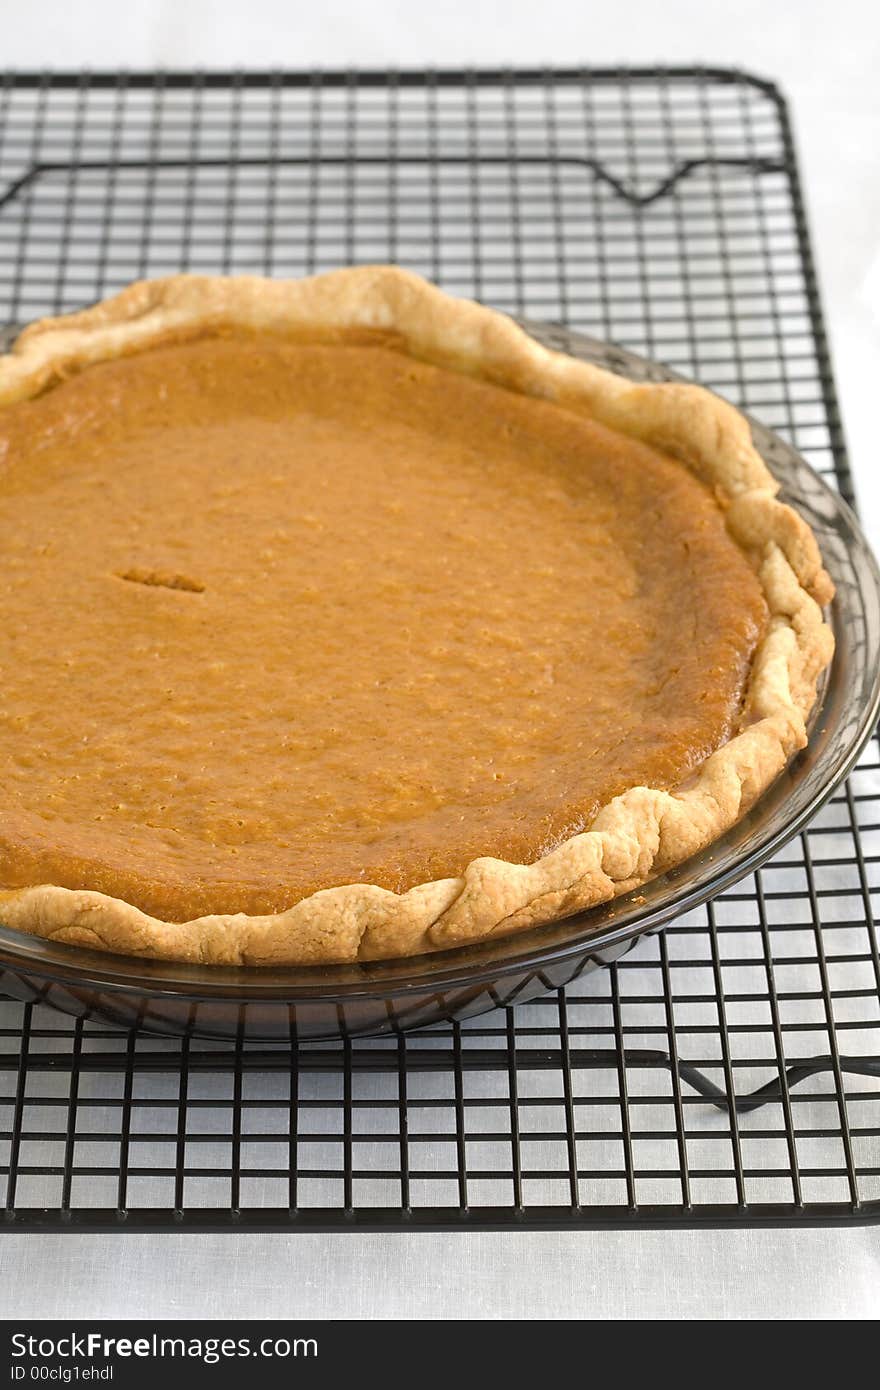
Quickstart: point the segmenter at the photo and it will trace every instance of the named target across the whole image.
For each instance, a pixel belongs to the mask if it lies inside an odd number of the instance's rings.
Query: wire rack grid
[[[761,871],[602,970],[532,1003],[404,1037],[266,1048],[142,1037],[10,999],[0,1002],[0,1194],[9,1228],[97,1230],[496,1227],[826,1223],[880,1218],[880,968],[873,917],[880,859],[880,769],[876,746],[812,825]],[[9,75],[0,86],[0,297],[8,324],[78,308],[141,276],[193,270],[300,275],[348,263],[397,260],[445,286],[530,319],[560,323],[624,345],[707,383],[774,427],[852,497],[786,107],[773,85],[733,71],[671,70],[444,73]]]

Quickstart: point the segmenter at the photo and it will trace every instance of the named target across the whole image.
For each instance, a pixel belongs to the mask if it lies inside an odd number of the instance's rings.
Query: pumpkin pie
[[[361,267],[298,281],[189,276],[140,283],[84,312],[31,325],[0,364],[0,618],[5,654],[0,705],[0,921],[57,941],[155,958],[233,964],[345,962],[425,953],[522,930],[604,902],[699,851],[737,820],[806,741],[805,727],[833,642],[821,610],[833,593],[811,530],[777,493],[741,415],[705,390],[684,384],[638,385],[540,346],[511,320],[391,267]]]

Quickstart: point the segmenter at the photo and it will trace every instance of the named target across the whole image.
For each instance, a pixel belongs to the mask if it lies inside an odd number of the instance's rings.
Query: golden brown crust
[[[0,406],[29,398],[86,365],[221,326],[273,329],[364,327],[394,331],[414,356],[466,373],[478,374],[525,394],[550,399],[663,449],[686,464],[714,489],[731,534],[753,560],[771,617],[754,662],[740,729],[686,784],[670,793],[638,786],[613,799],[589,827],[529,866],[484,857],[473,861],[462,876],[420,885],[401,895],[360,883],[326,889],[272,916],[216,915],[183,923],[163,922],[114,897],[42,884],[0,892],[0,910],[6,925],[53,940],[153,958],[223,964],[312,964],[377,959],[443,949],[524,928],[606,902],[699,851],[735,822],[806,742],[805,722],[816,700],[816,680],[833,656],[833,638],[819,608],[834,594],[813,534],[798,514],[777,499],[775,482],[752,444],[748,424],[736,410],[700,387],[680,384],[637,385],[588,364],[543,348],[501,313],[447,296],[413,274],[391,267],[362,267],[297,281],[188,276],[139,283],[85,312],[37,323],[23,333],[11,353],[0,361]]]

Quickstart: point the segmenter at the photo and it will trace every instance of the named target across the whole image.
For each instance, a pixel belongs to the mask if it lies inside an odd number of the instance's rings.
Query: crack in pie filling
[[[800,746],[832,641],[820,609],[833,593],[811,531],[782,503],[738,413],[699,387],[633,384],[540,347],[502,314],[450,298],[406,271],[372,266],[294,282],[187,276],[139,284],[85,313],[33,325],[0,364],[0,621],[4,635],[0,719],[0,921],[53,939],[162,958],[223,963],[333,962],[412,954],[511,932],[608,900],[703,847],[741,816]]]

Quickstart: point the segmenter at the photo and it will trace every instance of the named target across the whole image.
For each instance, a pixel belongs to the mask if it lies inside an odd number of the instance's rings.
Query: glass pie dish
[[[880,704],[880,573],[852,512],[843,500],[782,440],[752,420],[755,444],[781,485],[783,498],[796,506],[815,532],[837,591],[829,615],[837,643],[835,659],[825,675],[811,720],[809,742],[743,819],[701,853],[635,891],[603,906],[523,933],[431,955],[355,965],[240,968],[170,964],[96,952],[42,940],[0,926],[0,989],[16,997],[46,1002],[66,1012],[160,1033],[290,1041],[402,1031],[526,1000],[618,958],[641,937],[709,899],[757,868],[805,825],[850,770],[874,728]],[[675,379],[671,372],[634,355],[566,330],[528,323],[524,326],[543,343],[637,380]]]

